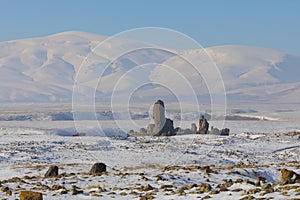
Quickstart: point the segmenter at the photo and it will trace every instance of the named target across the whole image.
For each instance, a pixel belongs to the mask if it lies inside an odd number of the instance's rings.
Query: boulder
[[[53,165],[52,167],[51,165],[45,175],[45,178],[49,178],[58,176],[58,172],[59,168],[57,166]]]
[[[226,128],[224,129],[222,129],[220,135],[223,136],[229,136],[230,129]]]
[[[129,130],[129,132],[127,134],[128,137],[133,136],[136,134],[134,130]]]
[[[165,123],[163,127],[158,133],[154,134],[154,136],[171,136],[175,135],[175,132],[173,124],[173,120],[166,118],[166,119]]]
[[[281,172],[281,180],[282,184],[293,184],[297,182],[300,182],[300,175],[293,171],[292,170],[282,169]]]
[[[174,130],[174,133],[175,135],[182,134],[184,130],[183,131],[180,127],[176,127]]]
[[[20,194],[20,200],[43,200],[43,196],[42,193],[30,191],[21,191]]]
[[[71,190],[71,194],[73,195],[82,194],[83,192],[84,191],[80,189],[82,188],[76,187],[78,186],[73,185]]]
[[[205,184],[201,184],[198,188],[199,191],[203,193],[207,193],[211,191],[212,188],[210,184],[206,183]]]
[[[144,128],[140,128],[139,133],[141,135],[146,135],[147,134],[147,130]]]
[[[100,175],[104,172],[106,172],[106,165],[103,163],[95,163],[92,167],[90,171],[90,174],[96,175]]]

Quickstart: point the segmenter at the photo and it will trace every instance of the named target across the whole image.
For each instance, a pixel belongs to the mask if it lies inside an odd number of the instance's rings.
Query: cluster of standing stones
[[[130,131],[128,134],[129,136],[134,135],[142,135],[163,136],[170,136],[186,134],[212,134],[228,136],[230,131],[228,128],[227,128],[220,130],[212,126],[210,131],[209,128],[209,124],[206,118],[202,115],[200,119],[199,120],[199,128],[197,131],[197,125],[194,123],[191,124],[191,128],[189,129],[181,129],[180,127],[174,128],[174,124],[172,119],[166,118],[165,113],[165,106],[163,100],[159,100],[154,103],[153,110],[153,116],[154,124],[149,124],[147,128],[147,130],[143,128],[140,129],[139,133],[135,133],[134,131]]]

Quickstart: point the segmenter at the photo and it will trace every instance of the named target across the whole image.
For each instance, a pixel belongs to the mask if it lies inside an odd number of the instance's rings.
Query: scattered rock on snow
[[[153,187],[149,184],[147,185],[143,188],[144,191],[148,191],[153,190]]]
[[[5,192],[9,190],[9,187],[5,186],[4,186],[1,188],[2,192]]]
[[[222,129],[220,135],[223,136],[229,136],[230,129],[228,128],[224,128],[226,129]]]
[[[6,195],[11,196],[12,194],[12,192],[10,188],[6,186],[3,186],[2,189],[2,193],[3,191]]]
[[[210,184],[206,183],[205,184],[201,184],[198,188],[198,190],[204,193],[206,193],[210,192],[212,188]]]
[[[205,174],[209,174],[212,173],[212,168],[211,170],[210,166],[205,166],[203,167],[203,171]]]
[[[43,196],[42,193],[30,191],[21,191],[20,194],[20,200],[43,200]]]
[[[45,178],[49,178],[58,176],[58,167],[54,165],[52,166],[50,166],[50,167],[46,173],[45,176]]]
[[[100,175],[104,172],[106,172],[106,165],[103,163],[95,163],[92,167],[90,171],[90,174],[96,175]]]
[[[60,185],[53,185],[51,188],[51,190],[58,190],[62,189],[66,190],[66,188],[64,186]]]
[[[282,184],[294,184],[296,182],[300,181],[300,175],[291,170],[283,169],[281,171],[281,178]]]
[[[265,193],[273,193],[274,191],[274,190],[271,184],[268,183],[261,186],[263,187],[261,188],[264,192],[265,190]]]
[[[75,195],[83,193],[83,189],[82,191],[79,187],[73,185],[71,192],[72,195]]]
[[[149,200],[153,199],[153,197],[151,193],[148,193],[146,194],[142,196],[141,196],[140,200]]]
[[[266,178],[259,176],[257,178],[256,176],[255,182],[255,186],[261,186],[261,182],[264,183],[266,182]]]

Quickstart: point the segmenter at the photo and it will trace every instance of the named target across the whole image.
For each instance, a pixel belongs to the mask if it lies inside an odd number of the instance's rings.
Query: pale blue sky
[[[43,36],[64,31],[75,30],[88,32],[105,35],[113,35],[125,30],[140,27],[151,26],[169,28],[185,33],[196,40],[205,47],[219,45],[231,44],[257,46],[276,49],[300,56],[300,1],[296,0],[243,0],[192,0],[188,1],[164,0],[153,0],[149,1],[137,0],[62,0],[0,0],[0,20],[1,30],[0,41],[4,41],[32,37]]]

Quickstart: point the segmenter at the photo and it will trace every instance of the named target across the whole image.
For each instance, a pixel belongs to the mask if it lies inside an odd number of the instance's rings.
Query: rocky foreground
[[[281,167],[286,167],[300,169],[300,162],[276,164],[274,167],[281,169],[281,182],[271,182],[267,180],[268,177],[259,176],[259,171],[272,166],[260,166],[240,164],[227,166],[228,167],[216,166],[186,165],[187,166],[169,166],[155,170],[156,174],[152,171],[154,166],[148,166],[151,173],[143,173],[136,169],[124,169],[122,170],[112,169],[101,174],[88,172],[68,173],[64,172],[60,174],[50,176],[32,176],[15,177],[1,181],[1,195],[3,199],[10,199],[11,197],[25,199],[30,196],[40,200],[43,196],[48,199],[52,199],[63,198],[71,195],[80,198],[87,197],[92,199],[98,197],[128,199],[139,199],[143,200],[156,198],[160,199],[167,195],[178,200],[181,197],[208,199],[219,197],[230,199],[285,199],[300,199],[300,176],[291,170],[287,170]],[[257,175],[255,179],[243,176],[242,171],[250,171]],[[217,180],[219,176],[224,176],[226,174],[228,179]],[[41,170],[44,166],[36,166],[32,169]],[[114,182],[119,182],[118,187]],[[63,172],[64,167],[61,167]],[[197,179],[202,181],[195,181]]]
[[[274,199],[300,199],[300,182],[299,133],[269,134],[257,134],[243,133],[226,137],[210,136],[191,137],[191,135],[184,136],[137,138],[118,138],[110,139],[94,137],[57,137],[41,135],[37,137],[20,135],[14,139],[9,136],[1,136],[1,159],[0,196],[4,199],[25,199],[29,196],[34,196],[34,199],[124,199]],[[176,155],[180,157],[175,160]],[[93,165],[96,160],[98,164]]]

